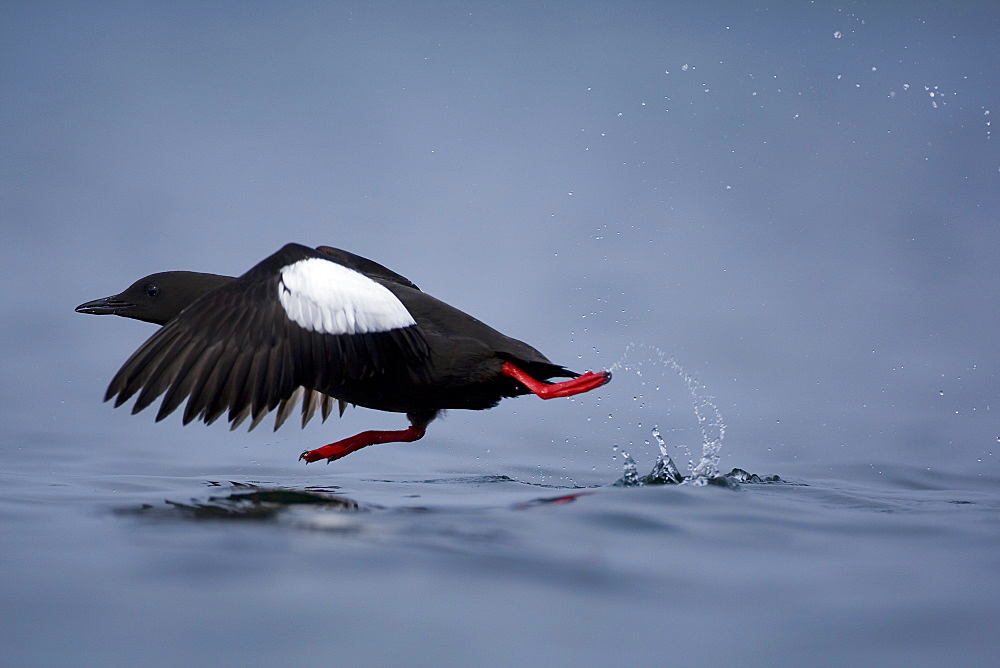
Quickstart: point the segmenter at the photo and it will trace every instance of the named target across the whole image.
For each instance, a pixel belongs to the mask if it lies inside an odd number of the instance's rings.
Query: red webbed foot
[[[370,445],[394,442],[410,442],[418,440],[425,435],[425,426],[412,425],[405,430],[387,431],[366,431],[345,439],[302,453],[299,458],[309,463],[325,459],[329,462],[342,458],[351,453]]]
[[[548,383],[540,381],[530,376],[524,371],[510,362],[505,361],[500,373],[516,379],[532,392],[543,399],[571,396],[590,391],[604,385],[612,379],[610,371],[592,372],[587,372],[575,378],[566,381],[555,383]]]

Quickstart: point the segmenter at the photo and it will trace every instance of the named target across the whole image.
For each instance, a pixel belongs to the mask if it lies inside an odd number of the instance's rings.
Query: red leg
[[[333,461],[370,445],[394,442],[410,442],[418,440],[424,436],[426,428],[424,426],[412,425],[405,430],[389,431],[374,430],[362,432],[354,436],[302,453],[299,459],[309,463],[323,459]]]
[[[595,372],[588,372],[570,380],[557,383],[548,383],[540,381],[530,376],[524,371],[510,362],[505,360],[500,372],[519,381],[532,392],[543,399],[570,396],[590,391],[609,382],[611,378],[611,373],[607,371]]]

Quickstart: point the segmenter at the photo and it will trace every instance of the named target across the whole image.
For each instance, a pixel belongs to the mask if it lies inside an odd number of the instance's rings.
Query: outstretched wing
[[[368,277],[385,280],[419,290],[417,286],[407,278],[396,272],[372,260],[341,249],[328,246],[318,246],[316,250],[328,256],[338,263],[360,272]]]
[[[297,244],[288,244],[242,276],[198,298],[150,338],[128,360],[111,381],[104,400],[115,398],[116,408],[138,393],[132,412],[141,411],[163,395],[156,419],[161,420],[187,400],[183,415],[184,424],[199,418],[209,424],[228,411],[228,420],[235,425],[250,416],[254,427],[266,413],[280,407],[276,429],[293,409],[299,390],[312,411],[314,402],[328,414],[333,404],[317,394],[336,398],[340,389],[357,387],[388,372],[424,376],[429,355],[425,338],[406,307],[383,285],[324,254]]]

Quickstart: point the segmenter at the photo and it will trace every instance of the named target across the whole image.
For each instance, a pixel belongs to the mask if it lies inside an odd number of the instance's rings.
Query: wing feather
[[[342,415],[347,403],[337,398],[340,389],[357,387],[388,372],[404,370],[415,377],[425,374],[430,360],[426,340],[416,324],[376,331],[337,332],[339,317],[320,301],[319,311],[297,317],[324,323],[311,331],[294,320],[279,299],[279,290],[290,290],[281,281],[281,269],[308,257],[336,261],[303,246],[289,245],[240,277],[200,297],[157,332],[128,359],[110,383],[105,398],[120,406],[138,393],[132,412],[141,411],[163,396],[155,419],[165,419],[185,402],[183,423],[199,419],[210,425],[225,413],[233,429],[249,418],[251,430],[269,413],[276,411],[275,429],[282,426],[300,401],[303,426],[319,411],[325,421],[337,402]],[[338,297],[328,303],[346,304],[359,322],[379,322],[364,314],[365,303],[351,303],[350,295]],[[292,302],[315,308],[292,294]],[[351,281],[375,281],[360,274]],[[393,313],[403,306],[388,306]]]

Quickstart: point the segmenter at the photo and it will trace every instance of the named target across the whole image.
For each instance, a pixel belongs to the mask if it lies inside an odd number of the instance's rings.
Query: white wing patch
[[[358,272],[331,261],[319,258],[308,258],[283,267],[278,285],[278,298],[287,315],[293,322],[310,331],[334,335],[382,332],[414,325],[414,319],[395,295],[382,285]]]

